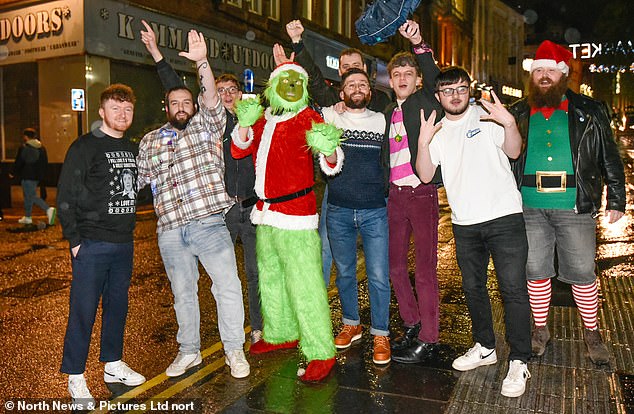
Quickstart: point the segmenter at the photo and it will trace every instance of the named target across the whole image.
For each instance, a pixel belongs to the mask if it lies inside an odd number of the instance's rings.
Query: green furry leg
[[[270,344],[278,344],[299,339],[299,329],[296,317],[293,311],[288,297],[286,284],[279,252],[276,250],[272,235],[273,227],[259,224],[256,229],[256,250],[259,278],[259,286],[264,329],[264,339]]]
[[[261,225],[257,229],[257,249],[265,340],[274,344],[299,339],[301,349],[308,361],[328,359],[334,357],[335,353],[327,294],[323,280],[321,265],[320,239],[316,230],[283,230]]]

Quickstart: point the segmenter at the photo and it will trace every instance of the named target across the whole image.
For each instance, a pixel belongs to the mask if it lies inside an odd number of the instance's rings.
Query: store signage
[[[242,73],[245,68],[252,68],[256,79],[268,79],[268,75],[275,65],[271,47],[253,42],[241,37],[220,32],[195,24],[127,4],[108,0],[85,0],[87,4],[86,9],[86,53],[145,64],[155,64],[141,41],[140,31],[145,30],[140,20],[145,20],[152,28],[156,35],[158,45],[165,58],[176,70],[195,73],[195,68],[189,60],[178,55],[186,49],[188,32],[193,28],[203,34],[207,43],[208,58],[215,73],[225,72]]]
[[[632,40],[624,41],[600,43],[586,43],[570,44],[569,46],[572,50],[573,58],[590,59],[600,56],[634,56],[634,44]]]
[[[41,59],[80,53],[83,49],[83,0],[67,0],[50,2],[11,11],[3,12],[0,18],[0,65],[6,65]]]

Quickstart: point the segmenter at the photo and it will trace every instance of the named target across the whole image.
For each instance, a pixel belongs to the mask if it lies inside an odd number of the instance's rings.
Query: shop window
[[[306,19],[312,21],[312,11],[313,1],[311,0],[303,0],[301,1],[302,9],[301,16]]]
[[[280,20],[280,0],[269,0],[269,2],[268,17],[273,20],[278,21]]]
[[[4,147],[2,151],[3,159],[13,159],[22,143],[22,132],[24,128],[35,127],[40,133],[39,116],[38,73],[37,63],[25,63],[0,67],[0,84],[2,101],[0,101],[0,108],[3,125]]]
[[[245,0],[245,3],[246,1],[248,7],[248,11],[255,14],[262,15],[262,0]]]

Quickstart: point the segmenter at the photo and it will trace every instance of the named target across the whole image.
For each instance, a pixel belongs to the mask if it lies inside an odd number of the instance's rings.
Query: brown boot
[[[600,365],[605,364],[609,364],[610,354],[601,337],[600,333],[598,329],[594,330],[584,329],[584,338],[587,348],[589,356],[593,363]]]
[[[544,353],[547,345],[550,340],[550,335],[548,327],[546,326],[534,326],[531,339],[532,348],[532,352],[533,356],[541,357]]]

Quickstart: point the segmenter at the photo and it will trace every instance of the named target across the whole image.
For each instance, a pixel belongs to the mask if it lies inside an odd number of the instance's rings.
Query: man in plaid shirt
[[[224,169],[222,138],[226,120],[226,113],[218,96],[212,71],[207,59],[207,48],[203,35],[193,30],[188,33],[188,51],[179,54],[196,63],[201,86],[197,105],[189,88],[179,86],[171,89],[166,93],[165,108],[169,122],[162,127],[147,134],[141,142],[137,161],[140,187],[149,184],[152,190],[154,206],[158,221],[157,229],[159,247],[174,297],[174,307],[179,327],[177,337],[179,352],[175,360],[166,370],[166,376],[180,376],[188,369],[201,363],[200,344],[200,314],[198,300],[198,261],[202,263],[213,282],[211,291],[217,303],[218,327],[226,356],[225,361],[230,367],[232,376],[240,379],[249,375],[250,368],[243,351],[244,340],[244,310],[233,245],[224,221],[224,213],[232,206],[232,200],[226,192],[223,180]]]

